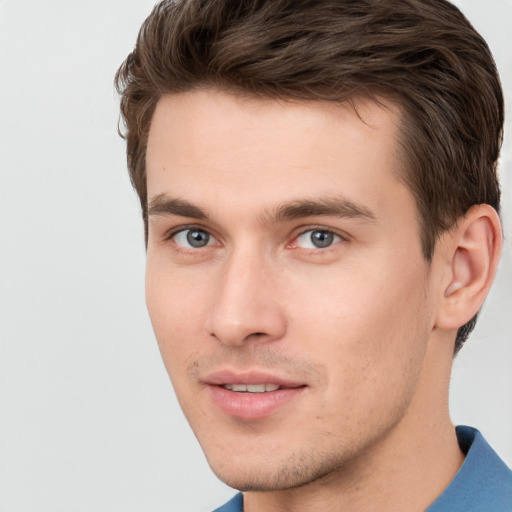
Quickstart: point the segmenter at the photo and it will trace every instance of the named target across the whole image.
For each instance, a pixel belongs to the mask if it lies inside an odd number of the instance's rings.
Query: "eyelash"
[[[285,246],[288,248],[302,250],[311,253],[324,253],[329,252],[333,245],[342,242],[348,242],[349,238],[346,234],[321,226],[315,225],[317,226],[309,226],[306,228],[302,228],[300,232],[296,235],[294,235],[292,241]],[[305,249],[300,247],[293,247],[292,245],[302,236],[309,232],[314,232],[317,231],[339,238],[341,240],[323,248],[309,248]],[[176,235],[183,232],[196,230],[204,232],[216,240],[219,238],[212,234],[210,230],[202,226],[193,224],[191,225],[182,225],[171,230],[164,236],[164,242],[172,241]],[[207,246],[196,248],[186,248],[174,242],[179,251],[191,254],[197,254],[199,250],[210,246]]]
[[[179,251],[186,252],[193,254],[197,254],[199,248],[192,248],[192,247],[188,249],[176,243],[173,238],[180,233],[197,230],[203,232],[207,234],[214,239],[217,240],[219,238],[212,234],[210,230],[200,225],[192,224],[190,225],[182,225],[174,228],[170,230],[164,235],[163,242],[173,242]]]
[[[346,234],[321,226],[311,226],[302,229],[287,246],[291,249],[306,251],[310,254],[319,254],[321,253],[326,254],[334,250],[336,245],[342,242],[348,242],[349,238]],[[299,239],[308,233],[312,233],[314,232],[318,232],[335,237],[339,238],[339,241],[334,240],[331,244],[325,247],[313,247],[307,248],[299,247],[295,245]]]

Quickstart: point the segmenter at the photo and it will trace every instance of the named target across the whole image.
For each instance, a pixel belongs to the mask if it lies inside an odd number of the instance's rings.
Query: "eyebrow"
[[[209,218],[205,211],[185,200],[170,197],[165,194],[159,194],[151,199],[148,205],[148,216],[169,215],[175,215],[185,217],[194,218],[200,220],[205,220]]]
[[[358,219],[369,222],[376,222],[377,216],[368,208],[364,206],[353,202],[343,197],[334,196],[317,199],[309,199],[295,200],[284,204],[265,213],[262,220],[266,224],[273,224],[285,221],[315,216],[327,216],[343,218],[351,218]]]
[[[281,222],[316,216],[326,216],[358,219],[369,222],[376,222],[378,216],[365,206],[353,202],[343,197],[334,196],[317,199],[297,199],[264,211],[261,217],[262,224],[273,225]],[[202,220],[208,220],[209,216],[203,209],[183,199],[169,197],[164,193],[153,197],[148,204],[148,216],[169,215],[174,215]]]

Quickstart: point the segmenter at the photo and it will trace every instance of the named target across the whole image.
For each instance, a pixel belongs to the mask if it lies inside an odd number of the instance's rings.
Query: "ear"
[[[442,285],[442,297],[436,320],[436,326],[445,330],[457,329],[472,319],[482,305],[492,284],[497,269],[502,242],[502,236],[500,220],[495,210],[490,205],[474,205],[459,222],[455,228],[447,234],[447,238],[443,244],[443,259],[446,263],[447,269]]]

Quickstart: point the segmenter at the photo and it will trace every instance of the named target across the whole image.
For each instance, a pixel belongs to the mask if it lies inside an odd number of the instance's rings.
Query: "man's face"
[[[422,384],[428,341],[435,319],[429,268],[422,255],[414,197],[401,181],[397,152],[398,109],[381,107],[369,101],[355,101],[355,107],[321,102],[293,102],[240,98],[210,89],[165,97],[158,103],[151,126],[147,156],[149,235],[147,258],[147,304],[162,355],[182,408],[214,471],[231,486],[241,489],[276,489],[297,486],[342,469],[362,457],[399,430],[423,397]]]

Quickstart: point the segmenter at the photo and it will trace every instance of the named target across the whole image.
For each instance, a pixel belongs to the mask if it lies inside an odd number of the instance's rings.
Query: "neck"
[[[244,512],[310,512],[315,509],[324,512],[400,512],[424,512],[450,483],[459,469],[464,459],[457,442],[454,428],[450,420],[448,408],[448,388],[451,366],[451,357],[441,359],[437,350],[429,350],[415,396],[406,413],[397,424],[380,439],[337,472],[298,488],[269,492],[248,492],[244,494]],[[439,344],[440,350],[449,350],[450,343],[441,344],[444,340],[436,340],[433,345]]]

